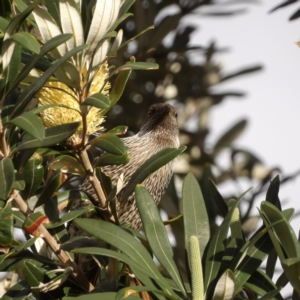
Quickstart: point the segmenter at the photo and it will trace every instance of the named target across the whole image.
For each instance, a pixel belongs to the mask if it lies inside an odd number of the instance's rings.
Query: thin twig
[[[44,226],[42,223],[37,229],[40,235],[51,249],[54,252],[64,265],[66,267],[71,267],[73,271],[72,274],[78,281],[81,284],[85,291],[90,292],[95,288],[86,278],[81,272],[78,267],[68,254],[60,248],[60,246],[57,242]],[[26,203],[19,194],[17,190],[14,190],[12,195],[15,204],[26,217],[32,212]]]

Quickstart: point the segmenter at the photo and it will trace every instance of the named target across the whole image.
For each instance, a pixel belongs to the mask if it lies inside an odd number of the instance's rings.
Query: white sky
[[[225,71],[229,73],[243,67],[260,64],[264,66],[263,71],[253,73],[231,81],[222,85],[222,90],[234,90],[247,92],[246,97],[228,99],[213,109],[211,117],[212,127],[212,133],[209,141],[213,143],[224,131],[242,118],[247,118],[249,122],[247,129],[237,141],[236,145],[250,150],[265,162],[270,167],[279,166],[285,174],[293,173],[300,169],[300,144],[299,139],[300,117],[300,49],[294,43],[300,40],[300,19],[289,22],[288,17],[300,7],[299,2],[269,14],[269,10],[283,1],[264,1],[258,5],[249,6],[248,12],[232,17],[213,18],[201,16],[197,16],[193,21],[200,25],[193,37],[193,44],[206,45],[214,39],[219,47],[230,47],[232,51],[219,54],[218,59],[225,67]],[[284,203],[283,208],[293,207],[300,211],[300,177],[284,187],[281,187],[280,196],[281,200],[288,200]],[[296,218],[292,223],[297,235],[300,228],[300,218]],[[186,19],[188,23],[192,19]]]

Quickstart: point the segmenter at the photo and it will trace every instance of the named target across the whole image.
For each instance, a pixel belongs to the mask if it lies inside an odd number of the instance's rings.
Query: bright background
[[[249,122],[247,129],[236,142],[236,145],[251,150],[269,167],[280,167],[284,174],[292,174],[300,169],[300,143],[299,139],[300,117],[300,50],[294,43],[300,40],[300,18],[293,21],[287,21],[291,14],[299,8],[299,1],[295,5],[291,5],[270,14],[268,12],[282,1],[265,1],[246,8],[248,8],[247,12],[235,16],[218,18],[214,17],[197,16],[184,20],[188,23],[199,24],[198,30],[193,35],[192,45],[206,45],[214,39],[219,47],[230,47],[230,52],[222,53],[218,55],[219,62],[225,67],[224,71],[229,73],[247,66],[262,64],[264,70],[237,78],[218,86],[223,90],[235,90],[247,92],[246,98],[229,98],[213,109],[211,117],[212,130],[210,140],[212,144],[222,133],[242,118],[247,118]],[[296,211],[300,211],[300,177],[281,187],[280,198],[283,203],[283,208],[294,207]],[[297,235],[300,228],[300,220],[297,216],[291,223]],[[283,295],[290,294],[291,289],[287,287]],[[246,7],[241,5],[233,8]]]

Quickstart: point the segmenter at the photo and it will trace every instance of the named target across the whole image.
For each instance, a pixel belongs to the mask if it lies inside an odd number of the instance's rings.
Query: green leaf
[[[221,195],[218,190],[213,180],[209,180],[208,183],[209,183],[209,187],[216,205],[221,216],[225,217],[226,216],[228,211],[228,207],[226,203]]]
[[[180,146],[178,149],[174,148],[167,148],[162,150],[155,154],[151,157],[133,174],[128,183],[124,189],[124,192],[122,196],[121,203],[123,203],[134,191],[136,185],[142,183],[149,175],[157,170],[174,159],[186,149],[186,146]]]
[[[8,251],[12,244],[13,236],[13,213],[12,209],[11,202],[8,202],[5,206],[4,208],[0,209],[0,252],[4,252]]]
[[[183,212],[184,227],[185,237],[185,248],[187,252],[189,257],[190,254],[188,250],[191,236],[194,236],[198,237],[201,256],[202,257],[210,237],[210,226],[208,216],[206,209],[205,203],[200,187],[195,177],[190,172],[185,178],[183,182],[182,192]]]
[[[280,182],[280,178],[278,174],[271,182],[269,187],[267,191],[266,197],[266,201],[271,203],[275,205],[279,210],[282,210],[278,195],[279,195]]]
[[[3,84],[6,83],[6,87],[4,88],[8,89],[12,86],[18,75],[21,63],[21,46],[17,44],[16,44],[10,61],[7,68],[3,73],[3,75],[5,78],[5,80],[3,80]],[[0,88],[1,90],[1,86],[0,84]]]
[[[153,198],[149,192],[142,185],[138,185],[135,189],[136,201],[139,212],[141,216],[142,221],[145,232],[152,250],[155,256],[161,264],[170,275],[179,288],[183,295],[187,297],[186,292],[180,276],[179,272],[173,259],[172,259],[174,255],[168,237],[165,227],[162,221],[156,204]]]
[[[265,299],[271,300],[275,300],[275,299],[279,300],[283,300],[283,298],[279,293],[280,287],[279,289],[265,273],[259,269],[250,277],[250,279],[245,283],[245,287],[251,290],[261,296],[265,296],[269,293],[272,292],[273,296],[273,298],[267,298]],[[273,293],[276,290],[275,296]]]
[[[45,226],[48,230],[49,229],[55,228],[64,224],[70,221],[87,212],[95,210],[93,206],[89,206],[78,209],[69,212],[63,215],[60,221],[53,223],[45,224]]]
[[[43,158],[40,154],[34,153],[23,168],[19,171],[23,176],[25,183],[25,189],[22,193],[22,195],[24,199],[28,199],[32,196],[33,196],[35,192],[40,185],[43,179],[44,173],[44,168],[42,164],[43,162]]]
[[[103,153],[97,160],[97,166],[116,165],[125,164],[129,162],[130,158],[128,154],[120,155],[116,155],[108,153]]]
[[[21,280],[15,284],[5,293],[1,299],[2,300],[21,300],[25,299],[25,297],[31,293],[31,289],[28,285],[26,281],[27,280]]]
[[[159,68],[159,65],[155,63],[147,62],[127,62],[127,63],[120,67],[116,69],[113,73],[117,73],[121,71],[126,71],[131,70],[129,71],[136,70],[155,70]]]
[[[24,90],[19,97],[11,114],[10,119],[11,119],[19,115],[31,100],[36,93],[40,90],[58,68],[66,61],[75,54],[79,52],[84,50],[87,46],[88,45],[83,45],[78,47],[77,47],[68,52],[49,67],[40,77]]]
[[[71,156],[67,155],[61,155],[57,157],[50,163],[49,168],[49,169],[56,170],[60,170],[64,173],[72,174],[77,175],[85,175],[85,170],[77,159]]]
[[[282,212],[276,207],[272,204],[265,201],[261,203],[261,210],[264,214],[262,216],[266,225],[271,225],[271,227],[268,231],[281,262],[286,275],[292,285],[299,294],[300,292],[300,262],[290,265],[285,264],[286,259],[296,258],[300,258],[300,247],[296,236],[293,229],[290,225]],[[282,253],[281,247],[285,251]]]
[[[105,292],[101,293],[95,293],[79,296],[74,297],[70,297],[68,296],[63,298],[63,300],[100,300],[98,299],[105,300],[113,300],[117,299],[115,298],[117,293],[113,292]]]
[[[44,44],[40,50],[40,53],[37,55],[33,55],[31,61],[27,62],[26,64],[21,71],[18,77],[13,83],[10,87],[7,93],[8,94],[17,88],[21,81],[23,81],[38,62],[40,59],[50,51],[54,49],[59,45],[63,43],[72,37],[72,34],[62,34],[53,38],[49,41]]]
[[[213,287],[216,283],[218,273],[221,265],[222,257],[224,253],[225,247],[225,243],[227,239],[228,230],[230,225],[231,220],[234,210],[238,205],[241,200],[249,190],[242,194],[227,214],[225,218],[210,240],[207,250],[204,257],[205,259],[205,264],[204,286],[207,294],[209,295],[211,292]]]
[[[46,147],[51,146],[66,140],[68,138],[73,134],[75,133],[80,123],[79,122],[75,122],[73,123],[63,124],[45,129],[45,138],[42,140],[37,139],[29,135],[25,135],[25,136],[22,141],[19,145],[14,151],[19,151],[27,149],[32,149]]]
[[[12,160],[9,158],[4,158],[0,160],[0,200],[2,200],[6,201],[9,195],[11,194],[13,185],[15,179],[14,166]]]
[[[128,126],[118,126],[112,129],[107,132],[108,133],[115,135],[122,135],[126,133],[128,129]]]
[[[39,54],[40,50],[40,46],[36,39],[30,34],[26,32],[17,32],[11,36],[11,39],[18,43],[26,49],[34,53]]]
[[[127,82],[130,76],[131,72],[132,71],[125,71],[120,73],[119,73],[116,79],[113,87],[109,95],[110,102],[111,104],[110,108],[104,110],[103,115],[106,115],[109,110],[116,104],[122,95],[125,88]]]
[[[106,109],[110,107],[110,101],[108,97],[100,93],[97,93],[92,95],[86,99],[84,101],[81,105],[88,105],[96,107],[102,109]]]
[[[127,149],[121,139],[114,135],[113,134],[105,133],[106,134],[102,134],[98,137],[90,141],[89,144],[96,146],[109,153],[116,155],[122,155],[126,154]]]
[[[15,118],[9,121],[9,123],[13,124],[18,127],[22,129],[35,138],[39,140],[40,140],[44,139],[45,135],[45,129],[43,124],[40,118],[31,112],[27,112],[23,112],[22,114]]]
[[[89,219],[82,218],[74,220],[75,224],[88,233],[104,241],[121,250],[125,254],[127,255],[142,267],[148,272],[148,276],[155,279],[155,280],[160,287],[170,295],[174,295],[174,292],[170,289],[168,285],[154,263],[149,253],[145,247],[129,233],[115,225],[101,220],[95,220]],[[179,298],[175,296],[178,300]]]
[[[13,189],[20,190],[18,191],[23,191],[25,187],[25,182],[22,175],[18,173],[15,173],[15,180],[13,184]]]
[[[31,263],[24,261],[23,264],[23,270],[24,276],[26,279],[26,280],[31,287],[37,287],[41,283],[44,281],[45,271],[42,271],[41,267],[38,267]]]
[[[47,202],[58,189],[62,183],[62,174],[60,170],[56,170],[54,171],[53,171],[44,188],[39,196],[39,197],[34,207],[35,208],[42,205]]]

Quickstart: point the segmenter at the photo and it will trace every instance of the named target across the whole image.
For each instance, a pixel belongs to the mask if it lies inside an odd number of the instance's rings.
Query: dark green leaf
[[[63,215],[60,221],[53,223],[45,224],[45,227],[49,229],[55,228],[66,223],[70,221],[87,212],[95,210],[93,206],[89,206],[87,207],[83,207],[83,208],[71,211]]]
[[[28,285],[26,281],[27,280],[21,280],[10,288],[3,296],[1,299],[2,300],[23,300],[27,298],[26,296],[30,294],[31,293],[31,289]]]
[[[129,162],[130,158],[128,154],[120,155],[116,155],[108,153],[103,153],[97,160],[97,166],[116,165],[125,164]]]
[[[45,138],[42,140],[36,139],[29,135],[25,135],[25,136],[20,144],[14,151],[18,151],[28,149],[32,149],[51,146],[63,141],[64,141],[77,131],[77,127],[78,127],[80,123],[79,122],[76,122],[72,123],[64,124],[45,129]]]
[[[36,203],[34,208],[38,208],[37,207],[42,205],[49,200],[52,196],[58,189],[62,183],[62,174],[60,170],[56,170],[54,171],[53,171],[45,186],[40,195]]]
[[[75,48],[68,52],[54,63],[35,81],[23,91],[19,97],[11,114],[10,119],[11,119],[19,115],[31,100],[34,95],[38,92],[49,79],[58,68],[66,61],[72,56],[88,47],[88,45],[83,45],[81,46],[75,47]]]
[[[131,235],[122,229],[115,225],[101,220],[96,220],[80,218],[73,221],[82,229],[88,233],[108,243],[117,248],[122,250],[123,253],[127,255],[142,267],[147,272],[149,277],[154,278],[157,283],[163,290],[168,292],[170,296],[174,294],[168,286],[168,285],[154,263],[149,253],[145,247]]]
[[[186,146],[181,146],[177,149],[173,148],[167,148],[162,150],[155,154],[151,157],[133,174],[125,188],[122,196],[121,203],[123,203],[134,191],[136,185],[141,183],[152,173],[171,161],[184,151],[186,150]]]
[[[159,68],[159,65],[155,63],[147,62],[127,62],[127,63],[120,67],[116,69],[113,73],[114,74],[125,71],[140,70],[155,70]]]
[[[9,122],[22,129],[35,138],[39,140],[40,140],[44,139],[45,135],[45,129],[43,124],[40,118],[31,112],[23,112],[22,114],[15,118],[9,121]]]
[[[226,216],[219,228],[215,232],[209,242],[207,251],[205,254],[205,263],[204,286],[209,296],[212,291],[213,286],[216,284],[217,277],[221,264],[225,248],[225,244],[227,237],[228,231],[234,210],[238,205],[241,200],[249,190],[242,194],[236,202],[229,211]]]
[[[126,71],[119,73],[116,79],[113,87],[110,93],[109,97],[111,105],[110,108],[104,110],[103,112],[104,116],[118,101],[122,95],[125,88],[125,86],[128,80],[131,73],[131,71]]]
[[[41,49],[39,54],[37,55],[32,56],[32,57],[31,61],[27,62],[20,73],[16,81],[13,83],[8,92],[9,93],[17,88],[21,81],[24,80],[29,73],[35,66],[43,56],[49,52],[50,51],[54,49],[61,44],[65,42],[73,36],[72,34],[62,34],[53,38],[44,44]]]
[[[138,209],[142,219],[143,227],[147,236],[149,243],[153,252],[155,256],[161,264],[167,271],[171,277],[177,285],[181,292],[186,296],[186,292],[176,265],[173,259],[172,259],[174,255],[168,237],[165,227],[162,221],[156,204],[153,198],[149,192],[142,185],[138,185],[135,189],[136,201]]]
[[[14,166],[12,160],[9,158],[3,158],[0,162],[0,200],[7,200],[8,196],[10,195],[12,191],[12,187],[15,179]]]
[[[123,155],[126,153],[127,149],[121,139],[114,135],[109,133],[104,133],[106,134],[102,134],[98,137],[90,141],[89,144],[96,146],[109,153],[116,155]]]
[[[18,173],[15,173],[15,180],[13,184],[13,189],[20,190],[18,191],[23,191],[25,187],[25,182],[22,175]]]
[[[96,107],[102,109],[106,109],[110,107],[110,101],[108,97],[100,93],[97,93],[92,95],[86,99],[85,100],[81,105],[88,105]]]
[[[5,206],[4,208],[0,209],[0,252],[5,252],[11,247],[13,238],[13,213],[12,209],[11,202],[8,202]]]
[[[38,54],[40,51],[40,46],[36,39],[30,34],[26,32],[20,32],[13,34],[11,37],[11,39],[23,46],[26,49],[34,53]]]
[[[184,231],[185,233],[185,248],[189,258],[190,255],[189,246],[191,236],[195,236],[198,238],[201,255],[202,258],[205,249],[210,237],[210,226],[208,216],[206,209],[205,202],[201,190],[197,181],[195,177],[190,172],[185,178],[183,182],[182,194],[183,208]]]
[[[23,266],[23,270],[24,276],[26,279],[26,280],[31,287],[36,287],[38,286],[44,281],[45,271],[42,271],[41,267],[38,267],[31,263],[24,261]]]
[[[61,155],[57,157],[50,163],[49,168],[53,170],[57,170],[58,169],[65,173],[77,175],[84,175],[85,173],[85,171],[83,167],[77,159],[71,156],[67,155]]]
[[[20,169],[20,172],[23,176],[26,186],[25,184],[25,189],[22,193],[23,198],[25,199],[29,199],[35,192],[40,185],[43,179],[44,173],[44,168],[42,164],[43,162],[43,157],[39,154],[36,153],[32,155],[32,156],[28,161],[24,167],[24,168]]]
[[[274,296],[273,294],[273,298],[267,298],[265,299],[271,300],[275,300],[275,299],[279,300],[283,300],[282,295],[278,294],[280,290],[265,273],[258,269],[245,284],[245,287],[248,288],[253,291],[259,295],[263,296],[270,292],[271,292],[273,293],[276,289],[276,292]]]
[[[128,126],[118,126],[112,129],[107,132],[108,133],[115,135],[122,135],[126,133],[128,128]]]
[[[280,201],[278,196],[279,194],[280,182],[280,178],[278,174],[271,182],[269,187],[267,191],[266,197],[266,201],[267,201],[273,204],[280,210],[282,210],[281,207]]]
[[[228,207],[223,198],[219,192],[215,184],[212,180],[209,180],[208,182],[210,189],[211,192],[216,205],[218,208],[219,212],[222,217],[225,217],[228,211]]]
[[[115,298],[117,293],[113,292],[105,292],[101,293],[95,293],[79,296],[74,297],[70,297],[68,296],[63,298],[63,300],[100,300],[98,299],[105,300],[113,300],[117,299]]]

